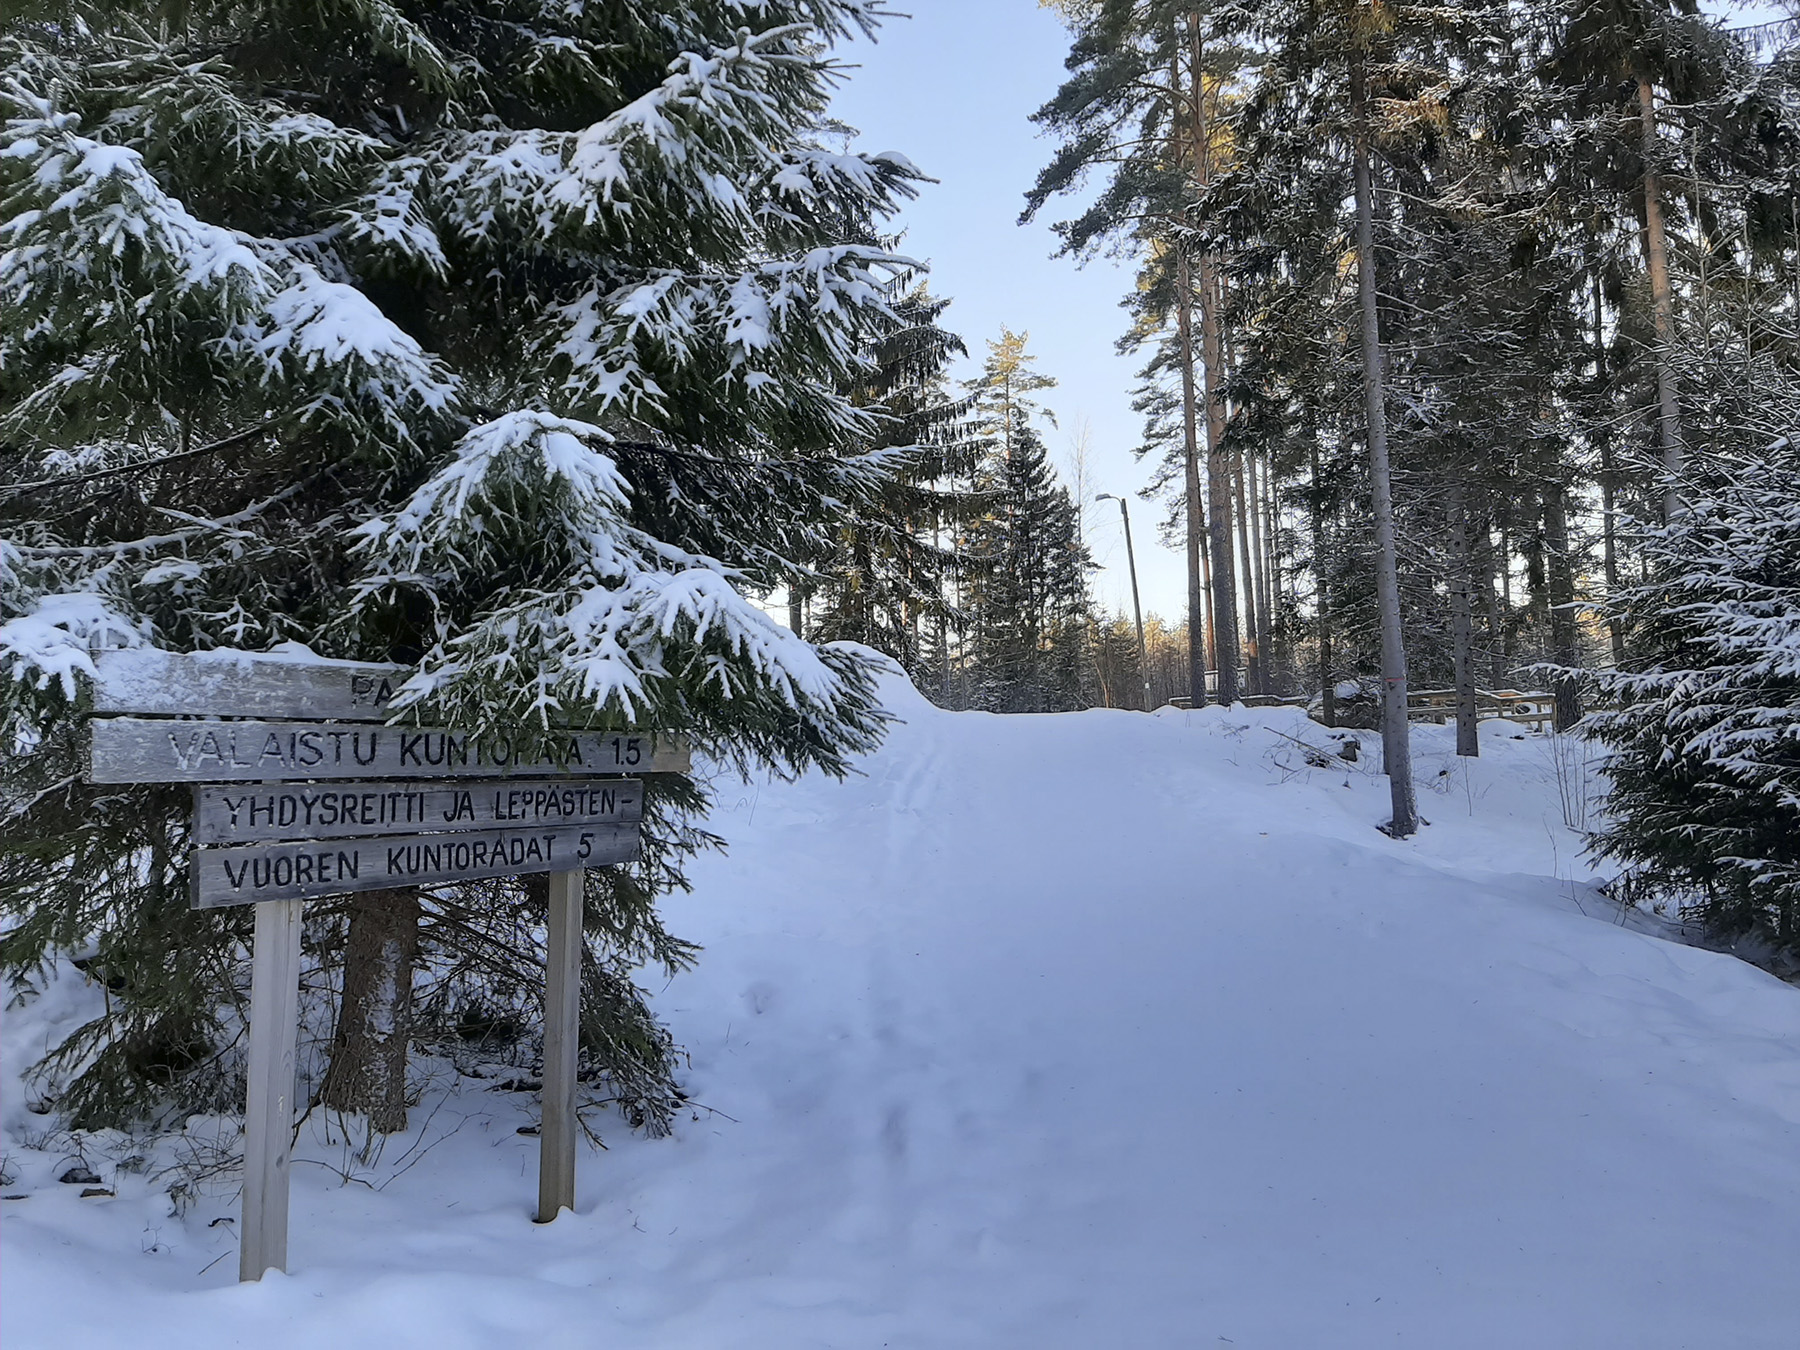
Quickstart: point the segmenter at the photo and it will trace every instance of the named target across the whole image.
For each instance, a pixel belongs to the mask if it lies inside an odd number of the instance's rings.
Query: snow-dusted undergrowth
[[[691,1054],[695,1110],[672,1141],[646,1142],[601,1119],[611,1149],[582,1154],[579,1213],[535,1228],[531,1098],[474,1081],[432,1086],[414,1132],[365,1169],[309,1125],[296,1174],[291,1275],[237,1288],[230,1195],[203,1196],[178,1218],[144,1172],[115,1171],[106,1140],[85,1141],[110,1198],[55,1182],[75,1151],[26,1109],[16,1069],[58,1021],[101,996],[72,976],[4,1021],[7,1199],[1,1233],[7,1346],[586,1346],[707,1347],[1744,1347],[1800,1344],[1790,1276],[1800,1252],[1800,993],[1733,959],[1666,942],[1619,917],[1591,883],[1563,818],[1551,745],[1487,724],[1480,762],[1456,761],[1448,729],[1418,728],[1414,742],[1428,827],[1406,844],[1377,833],[1387,794],[1368,762],[1319,769],[1299,741],[1332,751],[1331,734],[1288,711],[996,717],[935,712],[895,680],[885,697],[906,720],[851,783],[724,785],[713,825],[734,844],[671,909],[675,927],[708,943],[701,965],[657,997]]]

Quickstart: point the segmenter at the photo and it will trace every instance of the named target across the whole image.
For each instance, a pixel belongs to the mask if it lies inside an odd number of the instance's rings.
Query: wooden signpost
[[[631,774],[689,771],[689,751],[674,738],[558,730],[528,743],[452,730],[389,726],[383,720],[406,672],[395,666],[126,651],[98,657],[91,730],[88,779],[97,783],[195,783],[195,808],[190,875],[195,908],[255,903],[240,1280],[286,1267],[289,1156],[294,1106],[302,904],[308,898],[399,886],[428,886],[536,872],[550,873],[538,1222],[574,1206],[575,1109],[585,868],[631,861],[639,855],[644,785]]]

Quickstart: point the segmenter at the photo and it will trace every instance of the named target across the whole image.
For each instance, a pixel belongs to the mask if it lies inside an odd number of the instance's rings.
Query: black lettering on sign
[[[350,701],[353,707],[384,708],[392,701],[396,687],[394,680],[388,676],[356,674],[350,678]]]
[[[88,781],[99,783],[168,782],[273,782],[329,779],[407,779],[474,776],[571,777],[690,771],[687,750],[678,744],[655,745],[644,736],[560,732],[546,738],[542,759],[529,760],[507,736],[479,737],[466,732],[344,724],[312,725],[270,722],[164,722],[127,718],[95,718],[89,725]],[[537,807],[533,815],[546,815],[566,798]],[[565,790],[581,789],[583,782],[562,782]]]
[[[250,787],[204,786],[196,789],[194,841],[203,844],[373,836],[410,828],[438,833],[525,826],[577,826],[638,821],[642,814],[642,785],[634,780],[596,784],[566,784],[536,780],[477,789],[452,780],[339,784],[269,784]]]
[[[276,899],[302,899],[380,887],[400,882],[429,886],[577,866],[601,866],[630,861],[639,855],[639,832],[636,823],[610,822],[595,825],[344,839],[321,842],[284,842],[196,848],[189,859],[195,905],[201,908]]]

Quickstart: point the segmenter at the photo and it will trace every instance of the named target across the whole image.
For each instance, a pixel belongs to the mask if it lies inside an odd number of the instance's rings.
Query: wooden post
[[[584,870],[577,868],[550,873],[547,936],[538,1223],[552,1222],[561,1208],[575,1209],[576,1082],[578,1059]]]
[[[240,1281],[258,1281],[267,1269],[286,1270],[290,1164],[294,1111],[299,983],[303,900],[266,901],[255,906],[246,1102],[245,1150],[240,1243]]]

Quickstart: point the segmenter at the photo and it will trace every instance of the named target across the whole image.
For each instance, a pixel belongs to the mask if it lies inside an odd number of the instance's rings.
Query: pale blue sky
[[[944,322],[969,342],[973,369],[1002,325],[1029,332],[1040,370],[1061,382],[1041,400],[1056,413],[1060,429],[1046,431],[1054,457],[1066,474],[1070,436],[1083,417],[1090,423],[1093,491],[1134,492],[1149,476],[1130,456],[1139,428],[1128,402],[1138,362],[1115,355],[1114,344],[1128,323],[1117,301],[1131,286],[1131,271],[1103,260],[1078,269],[1071,260],[1050,258],[1058,242],[1046,223],[1017,227],[1025,191],[1055,148],[1027,119],[1059,87],[1069,39],[1058,18],[1032,0],[894,0],[914,17],[889,21],[876,45],[858,42],[843,50],[845,60],[860,64],[834,105],[836,114],[864,132],[860,149],[900,151],[940,183],[928,185],[903,217],[908,233],[902,250],[932,264],[931,288],[954,299]],[[1175,617],[1185,608],[1184,566],[1180,553],[1158,546],[1153,525],[1160,509],[1133,499],[1133,519],[1146,607]],[[1095,578],[1095,597],[1109,607],[1130,604],[1116,506],[1102,502],[1102,513],[1088,512],[1088,534],[1095,557],[1110,566]]]
[[[1055,204],[1031,227],[1016,226],[1025,192],[1055,148],[1028,120],[1062,81],[1069,37],[1056,16],[1033,0],[893,0],[913,17],[890,20],[877,43],[850,43],[842,57],[858,66],[835,102],[836,115],[862,130],[864,151],[899,150],[936,179],[903,214],[905,251],[932,264],[932,290],[954,299],[944,321],[969,342],[972,369],[1002,325],[1029,332],[1041,371],[1061,381],[1043,400],[1061,424],[1047,438],[1066,478],[1071,436],[1085,420],[1090,433],[1090,490],[1134,495],[1150,473],[1130,456],[1141,425],[1129,405],[1138,359],[1117,356],[1113,346],[1128,325],[1118,302],[1133,284],[1130,269],[1103,258],[1079,268],[1067,258],[1052,258],[1057,242],[1047,223],[1067,213]],[[1156,528],[1163,508],[1132,497],[1132,514],[1145,609],[1178,620],[1186,604],[1182,552],[1159,543]],[[1129,584],[1115,506],[1103,503],[1086,514],[1089,544],[1103,569],[1094,579],[1095,599],[1111,609],[1129,607]],[[1741,24],[1793,12],[1786,0],[1730,5],[1706,4]]]

